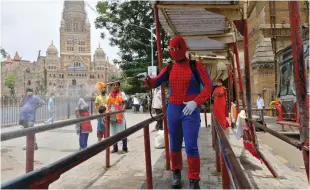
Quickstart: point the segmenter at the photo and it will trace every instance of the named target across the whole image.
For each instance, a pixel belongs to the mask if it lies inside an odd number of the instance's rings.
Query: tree
[[[113,1],[99,1],[96,7],[99,14],[95,22],[96,28],[103,29],[107,29],[112,36],[109,40],[111,46],[117,46],[120,50],[119,55],[121,60],[113,60],[114,64],[118,64],[124,72],[124,77],[132,77],[141,72],[147,71],[147,67],[151,65],[151,52],[150,39],[151,35],[148,30],[143,28],[154,28],[154,20],[153,15],[154,15],[152,7],[148,1],[124,1],[117,0]],[[135,79],[130,79],[127,86],[128,88],[124,89],[126,93],[131,93],[144,92],[147,90],[141,82]],[[161,28],[161,40],[163,57],[166,61],[169,56],[167,45],[170,38],[168,34]],[[153,46],[154,54],[154,65],[157,65],[157,52],[156,41],[154,40]],[[101,37],[105,39],[105,34],[101,32]],[[135,25],[141,26],[139,27],[133,25]]]
[[[6,49],[3,49],[0,45],[0,48],[1,60],[7,57],[8,54],[7,53],[5,50]]]
[[[11,95],[15,95],[16,78],[16,75],[12,74],[8,74],[6,78],[5,76],[5,86],[9,88],[10,90]]]

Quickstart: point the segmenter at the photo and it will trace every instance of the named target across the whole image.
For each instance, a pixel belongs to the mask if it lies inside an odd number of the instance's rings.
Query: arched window
[[[53,78],[56,78],[56,75],[54,73]]]
[[[64,78],[64,74],[62,74],[62,78]]]
[[[55,82],[53,85],[56,86]]]
[[[50,82],[49,85],[50,86],[53,84]]]

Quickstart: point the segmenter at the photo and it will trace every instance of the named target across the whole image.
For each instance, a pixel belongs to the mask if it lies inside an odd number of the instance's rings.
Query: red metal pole
[[[216,139],[215,134],[216,136],[214,127],[213,122],[213,115],[211,111],[211,128],[212,132],[211,130],[212,134],[212,146],[215,151],[216,145]]]
[[[216,170],[219,174],[221,172],[220,159],[220,150],[219,152],[220,147],[219,147],[220,145],[218,141],[219,141],[217,135],[215,131],[215,148],[216,152],[215,150],[216,158]]]
[[[251,121],[252,121],[252,113],[251,94],[251,87],[250,68],[249,49],[248,45],[249,43],[248,38],[249,40],[248,29],[248,22],[246,18],[243,18],[244,30],[244,54],[245,66],[244,73],[245,71],[246,87],[246,98],[247,108],[246,106],[247,118]],[[254,126],[252,122],[248,122],[247,123],[250,129],[251,134],[251,138],[255,148],[258,153],[266,166],[273,175],[274,177],[278,177],[278,175],[267,159],[265,158],[259,150],[258,145],[256,141],[256,136]]]
[[[264,116],[264,109],[261,110],[262,120],[262,124],[265,125]]]
[[[241,72],[240,64],[239,53],[238,48],[236,44],[237,43],[233,43],[234,51],[236,58],[237,69],[239,81],[240,93],[241,99],[242,101],[243,109],[245,109],[245,104],[243,83]]]
[[[206,114],[207,107],[205,105],[204,112],[205,123],[206,129],[208,127],[207,120],[207,112]]]
[[[236,94],[235,92],[236,96],[236,101],[237,99],[236,104],[237,113],[239,113],[239,101],[240,97],[238,92],[237,91],[237,76],[235,66],[234,59],[233,55],[231,58],[231,62],[233,71],[233,81],[234,87]]]
[[[152,166],[151,159],[150,142],[149,129],[149,125],[143,129],[144,131],[144,141],[145,155],[146,173],[146,178],[147,189],[153,189],[152,176]]]
[[[250,64],[249,51],[248,42],[249,44],[248,37],[248,23],[247,19],[243,19],[244,29],[244,60],[245,64],[244,69],[245,76],[246,90],[246,100],[247,108],[246,106],[247,118],[250,120],[252,120],[252,113],[251,94],[251,79],[250,68],[251,70]],[[253,142],[255,146],[256,144],[255,132],[253,124],[249,122],[250,132],[251,132],[252,142]]]
[[[227,168],[225,162],[223,154],[222,150],[221,152],[220,150],[221,154],[221,166],[222,182],[222,189],[230,189],[230,179]]]
[[[212,120],[212,131],[213,129],[212,133],[213,139],[212,144],[213,148],[215,148],[216,164],[216,172],[220,173],[221,172],[220,161],[220,157],[219,152],[220,146],[218,140],[217,134],[215,129],[215,125],[213,113],[212,114],[211,116]]]
[[[28,173],[34,170],[34,147],[35,141],[34,143],[35,135],[36,134],[30,134],[26,136],[26,173]]]
[[[229,69],[229,98],[228,107],[230,111],[231,108],[231,102],[233,102],[233,80],[232,71],[232,67],[230,64]]]
[[[154,14],[156,30],[156,37],[157,47],[158,57],[157,55],[158,60],[158,64],[161,70],[163,68],[162,57],[161,39],[160,32],[160,26],[158,13],[158,9],[155,4],[154,9]],[[166,170],[170,170],[170,160],[169,147],[168,128],[167,121],[167,117],[165,116],[163,120],[164,120],[164,132],[165,150],[166,166]],[[162,105],[163,113],[166,113],[166,106],[165,89],[163,85],[161,87]]]
[[[105,139],[106,138],[110,137],[110,117],[109,114],[106,118],[106,128],[105,133],[106,133],[105,137],[106,135]],[[110,148],[107,148],[106,151],[106,168],[109,168],[110,166]]]
[[[290,23],[291,33],[292,50],[294,65],[293,63],[294,69],[294,77],[296,89],[298,106],[300,130],[300,139],[303,144],[309,146],[309,96],[307,92],[306,81],[307,81],[306,74],[306,66],[304,58],[303,41],[302,37],[301,18],[299,5],[299,1],[289,1],[288,3]],[[303,151],[303,155],[307,176],[309,181],[309,153]]]

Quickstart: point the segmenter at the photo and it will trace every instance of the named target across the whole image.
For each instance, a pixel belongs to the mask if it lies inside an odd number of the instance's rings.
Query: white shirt
[[[153,103],[152,107],[155,109],[161,109],[162,107],[161,91],[161,89],[155,89],[154,92],[153,102],[151,103]]]
[[[257,109],[263,109],[264,105],[264,100],[262,98],[258,98],[257,101]]]
[[[134,97],[133,100],[133,104],[136,105],[140,104],[139,99],[136,97]]]

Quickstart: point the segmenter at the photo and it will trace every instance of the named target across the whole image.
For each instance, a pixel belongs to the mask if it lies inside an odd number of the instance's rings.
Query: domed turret
[[[49,47],[48,46],[47,53],[49,55],[57,55],[58,54],[58,50],[57,49],[53,44],[53,41]]]
[[[96,57],[100,57],[105,58],[105,54],[103,50],[100,46],[100,43],[99,46],[95,51],[95,55]]]

